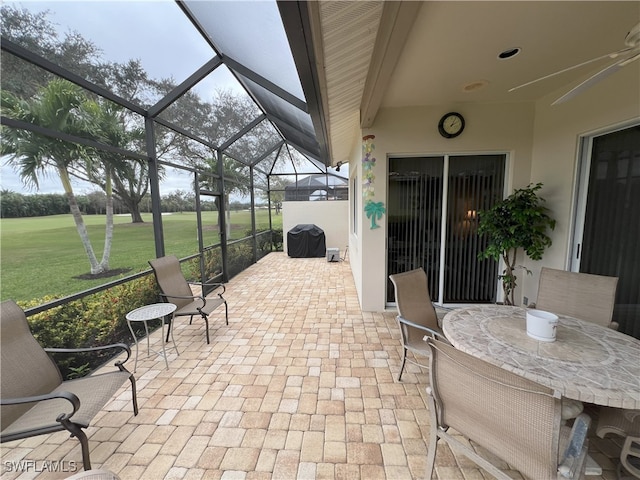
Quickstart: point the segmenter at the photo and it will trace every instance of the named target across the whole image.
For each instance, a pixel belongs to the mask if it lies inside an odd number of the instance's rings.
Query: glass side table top
[[[156,303],[140,307],[127,313],[126,319],[132,321],[139,321],[150,320],[160,318],[173,313],[177,308],[177,306],[171,303]]]
[[[126,314],[126,320],[134,340],[136,351],[136,356],[134,366],[134,372],[137,371],[138,351],[138,340],[132,327],[131,322],[143,322],[146,334],[147,344],[147,355],[150,356],[151,352],[155,353],[163,357],[165,361],[166,368],[169,368],[167,356],[165,348],[164,317],[172,314],[177,308],[176,304],[168,303],[156,303],[137,308]],[[157,352],[150,348],[149,331],[147,322],[155,319],[161,319],[161,340],[162,352]],[[172,342],[177,354],[179,354],[173,335],[173,331],[169,326]]]

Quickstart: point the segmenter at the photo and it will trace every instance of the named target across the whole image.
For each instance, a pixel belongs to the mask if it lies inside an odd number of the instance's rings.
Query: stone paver
[[[140,414],[135,418],[131,412],[130,391],[124,387],[87,430],[94,468],[110,469],[124,480],[195,479],[327,479],[400,480],[424,477],[428,445],[429,415],[424,402],[427,373],[408,363],[401,383],[397,382],[401,351],[394,310],[382,313],[361,312],[348,262],[329,263],[323,258],[293,259],[282,253],[272,253],[231,280],[226,287],[230,324],[226,326],[220,312],[213,313],[210,323],[211,345],[206,345],[202,321],[177,320],[174,332],[180,355],[169,354],[169,371],[161,358],[140,359],[137,374]],[[2,479],[33,478],[39,480],[65,478],[69,472],[7,471],[21,460],[74,462],[81,469],[79,443],[63,432],[2,444]],[[439,446],[434,477],[441,479],[482,480],[490,476],[443,444]],[[620,448],[610,440],[598,440],[591,443],[595,458],[606,468],[599,480],[614,478],[615,461],[609,460]],[[157,334],[151,336],[152,343],[160,341]],[[513,478],[521,478],[517,472],[509,472]]]

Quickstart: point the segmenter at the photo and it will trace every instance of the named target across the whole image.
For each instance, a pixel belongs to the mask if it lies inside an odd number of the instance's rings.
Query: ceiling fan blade
[[[616,72],[633,61],[640,59],[640,53],[638,53],[633,56],[621,60],[601,70],[578,85],[552,103],[554,105],[564,102],[574,97],[583,91],[589,88],[596,83]]]
[[[530,85],[538,82],[561,74],[580,67],[584,66],[602,59],[609,58],[613,59],[618,57],[618,56],[633,50],[638,47],[629,47],[621,50],[597,57],[575,65],[566,68],[544,76],[512,88],[507,91],[511,92]]]

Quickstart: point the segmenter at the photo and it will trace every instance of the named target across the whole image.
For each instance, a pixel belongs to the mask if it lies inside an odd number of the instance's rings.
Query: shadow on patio
[[[225,295],[229,304],[229,327],[224,324],[222,309],[211,316],[211,345],[206,345],[203,321],[178,319],[174,334],[180,355],[169,349],[169,371],[161,357],[142,359],[146,353],[141,343],[137,373],[140,414],[132,415],[130,390],[125,387],[88,428],[93,468],[109,469],[124,479],[404,479],[423,478],[426,463],[429,416],[424,399],[428,375],[409,363],[401,384],[396,381],[402,351],[393,311],[382,313],[361,313],[348,262],[328,263],[324,258],[292,259],[282,253],[270,254],[231,280]],[[2,444],[2,478],[64,478],[72,472],[51,472],[51,464],[64,460],[63,466],[82,465],[79,443],[63,432]],[[443,444],[439,449],[435,472],[440,479],[483,479],[490,476]],[[614,465],[607,455],[615,455],[617,444],[595,438],[591,444],[592,456],[604,467],[603,475],[588,478],[615,479]],[[158,349],[160,336],[158,330],[150,336]]]

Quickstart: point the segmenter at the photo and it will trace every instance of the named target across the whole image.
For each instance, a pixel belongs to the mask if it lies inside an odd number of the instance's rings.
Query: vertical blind
[[[467,156],[404,158],[391,158],[389,164],[388,229],[388,275],[423,267],[427,273],[431,297],[447,303],[478,303],[494,301],[497,282],[497,264],[492,260],[478,260],[477,255],[484,247],[484,241],[477,236],[478,211],[492,207],[494,202],[502,198],[504,177],[504,155]],[[393,285],[388,281],[387,302],[394,302]],[[445,183],[445,161],[448,167],[446,200],[443,195]],[[444,273],[443,298],[439,299],[441,273]],[[443,214],[445,219],[446,231],[443,246],[442,237]],[[444,265],[441,261],[444,247]]]
[[[482,155],[480,156],[451,156],[449,162],[448,195],[444,301],[446,303],[485,303],[495,301],[495,296],[497,281],[497,262],[490,259],[479,260],[477,255],[486,248],[486,238],[477,235],[478,221],[478,212],[491,208],[496,201],[502,198],[504,174],[504,155]]]
[[[433,300],[439,289],[440,251],[443,175],[444,157],[424,157],[422,158],[391,158],[389,165],[389,177],[387,214],[388,224],[388,275],[399,273],[422,267],[427,274],[430,293]],[[387,281],[387,301],[393,303],[395,294],[392,283]]]

